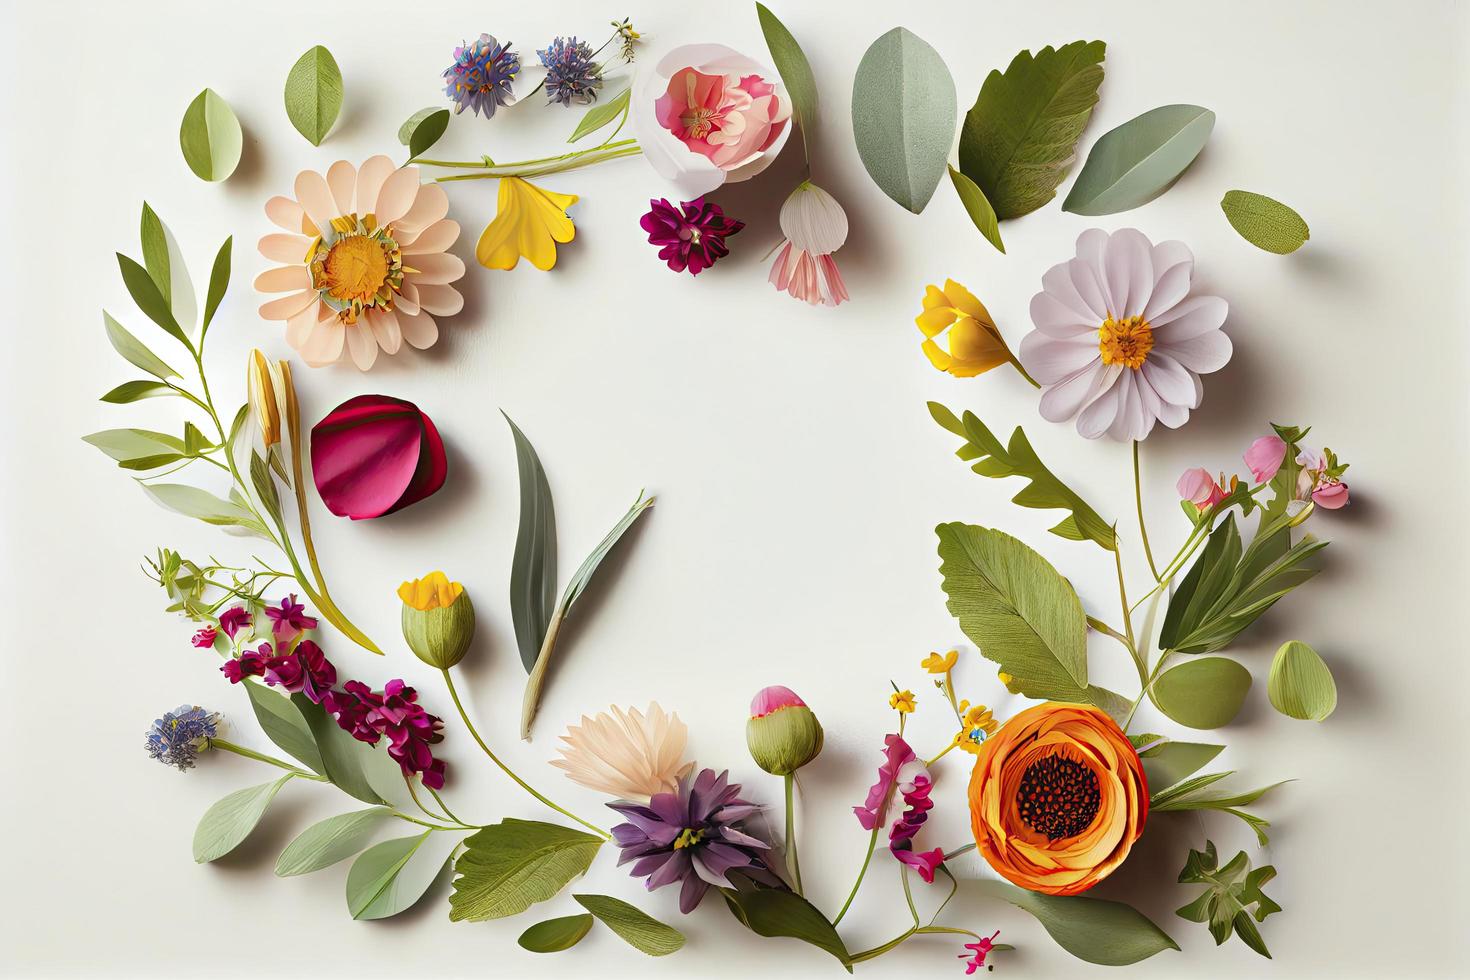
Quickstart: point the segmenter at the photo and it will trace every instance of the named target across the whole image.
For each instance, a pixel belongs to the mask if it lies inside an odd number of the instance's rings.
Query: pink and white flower
[[[1192,468],[1184,472],[1176,484],[1176,488],[1181,498],[1190,502],[1202,513],[1225,498],[1226,494],[1222,487],[1208,471],[1202,468]]]
[[[1220,370],[1230,359],[1232,344],[1221,328],[1229,308],[1222,297],[1190,294],[1194,258],[1183,242],[1169,241],[1154,245],[1137,229],[1123,229],[1111,234],[1094,228],[1079,235],[1075,258],[1052,267],[1042,278],[1042,290],[1031,300],[1030,311],[1036,329],[1022,340],[1019,353],[1024,366],[1043,388],[1039,409],[1044,418],[1056,422],[1077,418],[1077,431],[1089,440],[1106,434],[1117,441],[1142,440],[1158,421],[1174,429],[1182,425],[1203,397],[1200,375]]]
[[[783,203],[779,218],[784,240],[780,245],[768,279],[777,289],[813,305],[837,305],[849,298],[833,255],[845,242],[849,228],[845,212],[833,196],[810,181],[803,181]]]
[[[1335,459],[1329,459],[1314,450],[1304,449],[1298,456],[1296,461],[1301,467],[1298,478],[1295,496],[1300,500],[1310,499],[1316,505],[1329,510],[1335,510],[1346,506],[1349,501],[1349,486],[1334,474],[1337,470],[1332,469]]]
[[[1256,438],[1244,454],[1243,458],[1256,483],[1266,483],[1273,479],[1284,462],[1288,446],[1286,442],[1277,435],[1271,435]]]

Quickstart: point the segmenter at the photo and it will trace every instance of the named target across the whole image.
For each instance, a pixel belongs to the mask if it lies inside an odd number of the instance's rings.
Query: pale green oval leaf
[[[201,331],[201,342],[216,313],[228,287],[231,270],[232,236],[226,239],[217,253],[211,272]]]
[[[99,449],[111,458],[120,462],[165,454],[184,455],[184,443],[176,437],[165,433],[134,428],[104,430],[84,436],[83,440]]]
[[[1076,41],[1057,49],[1047,46],[1034,54],[1026,50],[1018,53],[1004,72],[992,71],[985,80],[974,105],[966,115],[959,142],[959,169],[982,190],[1000,221],[1030,213],[1050,201],[1069,170],[1077,142],[1098,99],[1106,47],[1103,41]]]
[[[426,830],[424,834],[385,841],[373,846],[357,857],[349,871],[346,884],[346,899],[353,919],[368,920],[387,918],[406,910],[419,900],[439,876],[461,836],[455,832]]]
[[[607,101],[596,104],[584,113],[567,142],[573,143],[602,128],[617,119],[628,111],[630,99],[630,89],[625,88],[615,97]]]
[[[450,113],[448,109],[439,109],[416,123],[409,134],[408,148],[411,160],[426,152],[442,137],[449,123]]]
[[[1171,667],[1158,677],[1150,689],[1151,699],[1166,716],[1183,725],[1197,729],[1214,729],[1229,723],[1239,711],[1252,682],[1250,673],[1236,661],[1220,657],[1203,657]]]
[[[134,380],[119,385],[99,397],[101,401],[113,404],[123,404],[130,403],[146,398],[177,395],[176,391],[168,385],[160,381]]]
[[[273,782],[232,792],[217,802],[206,811],[196,829],[193,840],[193,857],[199,863],[214,861],[233,850],[251,833],[279,791],[295,774],[288,774]]]
[[[760,25],[774,64],[791,101],[793,116],[801,130],[804,145],[809,148],[812,143],[817,112],[817,90],[814,75],[808,60],[795,38],[780,20],[764,4],[757,2],[756,7]]]
[[[1139,962],[1165,950],[1180,949],[1168,934],[1137,910],[1123,903],[1076,896],[1053,896],[1021,889],[1007,882],[983,879],[974,884],[981,894],[1007,902],[1035,916],[1058,945],[1074,956],[1087,962],[1108,966],[1123,966]]]
[[[285,108],[292,125],[314,145],[320,145],[339,115],[343,99],[343,80],[338,64],[327,48],[318,44],[303,54],[292,67],[287,78],[284,93]]]
[[[508,818],[475,832],[465,843],[466,849],[457,860],[450,915],[451,921],[478,921],[515,915],[536,903],[547,900],[587,870],[603,842],[601,838],[558,825]]]
[[[166,306],[171,307],[171,266],[166,234],[161,221],[149,205],[144,201],[140,223],[140,234],[144,263]]]
[[[192,351],[193,347],[186,334],[175,318],[171,309],[146,269],[122,253],[116,253],[121,275],[131,297],[140,310],[158,325]]]
[[[416,805],[405,778],[402,767],[387,751],[386,743],[374,746],[358,742],[358,757],[365,779],[374,792],[387,803],[403,811],[411,811]]]
[[[556,559],[556,533],[553,501],[545,473],[533,445],[509,416],[502,413],[511,429],[516,449],[520,491],[520,517],[510,579],[510,602],[513,626],[522,662],[528,673],[534,668],[553,613],[557,572]]]
[[[1062,206],[1064,211],[1090,216],[1115,214],[1141,206],[1164,192],[1190,165],[1203,148],[1213,128],[1216,114],[1202,107],[1190,105],[1168,105],[1150,110],[1104,134],[1094,145],[1083,168]]]
[[[1155,792],[1174,786],[1196,772],[1211,761],[1223,750],[1224,746],[1201,743],[1178,742],[1171,740],[1165,740],[1139,751],[1148,786]]]
[[[950,165],[947,171],[960,199],[972,221],[986,240],[1003,254],[1005,250],[998,226],[998,220],[994,210],[980,188],[968,177]]]
[[[384,802],[368,782],[363,767],[363,750],[368,747],[339,726],[320,704],[314,703],[300,693],[291,695],[291,700],[306,722],[322,758],[327,775],[338,788],[364,802],[376,805]]]
[[[182,376],[154,353],[106,312],[104,311],[104,325],[107,338],[115,350],[131,364],[160,379],[166,379]]]
[[[577,894],[572,897],[600,921],[633,947],[651,956],[661,956],[673,953],[684,945],[685,937],[677,930],[653,918],[632,905],[614,897],[588,894]]]
[[[256,682],[248,682],[243,685],[258,723],[272,743],[317,773],[326,776],[327,771],[307,723],[294,702],[289,697]]]
[[[1246,240],[1261,249],[1277,254],[1288,254],[1300,248],[1310,237],[1309,227],[1303,218],[1294,210],[1281,202],[1266,196],[1241,190],[1231,190],[1224,195],[1221,206],[1231,226]]]
[[[382,822],[391,817],[391,811],[380,806],[331,817],[313,824],[292,841],[278,858],[275,867],[275,875],[284,877],[311,873],[341,861],[361,851]]]
[[[1274,657],[1268,681],[1268,695],[1273,706],[1282,713],[1296,719],[1322,721],[1334,712],[1337,702],[1336,686],[1329,668],[1319,654],[1311,646],[1299,641],[1288,641],[1279,648]]]
[[[852,119],[858,153],[872,180],[893,200],[915,214],[923,211],[946,171],[948,155],[953,142],[957,110],[954,83],[946,64],[928,43],[900,26],[879,37],[867,50],[859,63],[853,84]]]
[[[145,492],[160,505],[181,514],[217,526],[258,526],[252,514],[236,503],[222,499],[204,490],[184,484],[155,484],[140,484]]]
[[[525,930],[517,940],[521,947],[534,953],[551,953],[573,948],[590,930],[594,921],[592,914],[583,913],[543,921],[535,924]]]
[[[243,147],[243,136],[239,122],[228,103],[212,90],[206,88],[191,102],[184,115],[180,130],[180,145],[187,164],[197,177],[212,182],[224,180],[232,174],[238,165]]]

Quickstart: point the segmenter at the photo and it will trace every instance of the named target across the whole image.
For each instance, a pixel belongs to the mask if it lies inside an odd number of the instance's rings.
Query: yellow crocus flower
[[[893,693],[889,699],[889,705],[902,714],[912,713],[916,706],[916,697],[910,689]]]

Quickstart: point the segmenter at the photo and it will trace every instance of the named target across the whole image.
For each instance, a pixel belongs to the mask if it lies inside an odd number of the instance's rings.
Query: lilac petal
[[[1096,325],[1106,318],[1106,309],[1093,309],[1078,291],[1072,280],[1067,261],[1050,268],[1042,277],[1042,290],[1058,303],[1062,308],[1075,315],[1078,322]]]
[[[708,884],[697,876],[691,875],[684,880],[681,890],[679,902],[681,914],[688,914],[694,911],[708,890]]]
[[[1107,366],[1098,358],[1071,375],[1044,390],[1038,405],[1039,411],[1043,418],[1053,422],[1062,422],[1073,417],[1112,385],[1121,369],[1119,365]]]
[[[611,833],[614,840],[621,847],[631,846],[647,840],[647,835],[637,827],[628,823],[617,825],[611,829]]]
[[[1176,360],[1185,368],[1196,374],[1210,373],[1218,370],[1228,363],[1233,350],[1231,341],[1223,331],[1215,330],[1181,342],[1170,339],[1157,345],[1155,350]]]
[[[1047,291],[1034,294],[1030,303],[1029,312],[1037,331],[1046,336],[1062,340],[1068,340],[1095,332],[1103,319],[1089,319],[1077,314],[1054,295]]]
[[[1141,368],[1143,376],[1161,400],[1167,403],[1193,406],[1194,388],[1188,371],[1176,359],[1157,351],[1152,351]]]
[[[731,844],[756,849],[768,849],[769,845],[757,838],[729,826],[720,827],[720,837]]]
[[[736,804],[725,806],[711,815],[710,821],[716,823],[731,823],[743,820],[757,813],[763,808],[759,805],[741,802]]]
[[[1099,274],[1089,262],[1081,258],[1069,260],[1068,273],[1074,287],[1089,308],[1099,310],[1098,322],[1100,323],[1110,315],[1108,294],[1100,279]]]
[[[670,852],[667,860],[657,871],[650,875],[647,881],[647,887],[652,890],[682,879],[691,873],[692,869],[687,849]]]
[[[1095,332],[1090,330],[1080,339],[1062,340],[1039,331],[1028,333],[1022,340],[1019,351],[1022,362],[1030,374],[1043,385],[1055,384],[1079,370],[1100,356]]]
[[[1124,386],[1120,375],[1115,375],[1113,383],[1085,408],[1078,417],[1077,430],[1084,438],[1093,439],[1099,438],[1112,426],[1121,410]]]
[[[1158,317],[1166,313],[1186,298],[1191,284],[1194,263],[1192,253],[1181,241],[1165,241],[1153,247],[1152,260],[1155,277],[1153,290],[1143,315],[1151,323]]]
[[[675,852],[661,851],[657,853],[641,857],[634,865],[630,872],[633,877],[644,878],[650,877],[663,868],[675,857]],[[624,859],[619,861],[620,867],[629,857],[624,854]]]
[[[1141,315],[1151,295],[1154,283],[1154,271],[1152,261],[1152,244],[1138,229],[1126,228],[1113,233],[1109,241],[1106,253],[1109,281],[1118,313],[1127,317]]]
[[[1108,431],[1109,436],[1119,442],[1145,439],[1155,422],[1154,416],[1144,413],[1142,398],[1139,389],[1140,378],[1138,372],[1133,370],[1124,371],[1120,384],[1121,394],[1118,411]]]
[[[1218,296],[1190,296],[1151,322],[1157,341],[1176,341],[1183,340],[1218,329],[1223,323],[1228,312],[1228,303]]]

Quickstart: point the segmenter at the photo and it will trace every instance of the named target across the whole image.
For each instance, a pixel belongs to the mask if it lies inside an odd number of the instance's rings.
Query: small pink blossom
[[[1349,486],[1331,473],[1340,472],[1347,468],[1334,469],[1336,457],[1329,459],[1314,450],[1304,449],[1298,456],[1296,461],[1301,467],[1295,492],[1296,499],[1303,500],[1310,499],[1315,504],[1325,509],[1334,510],[1344,507],[1349,501]]]
[[[1181,498],[1194,504],[1199,511],[1203,512],[1224,499],[1225,492],[1208,471],[1197,467],[1185,471],[1175,486]]]
[[[219,616],[219,626],[232,641],[242,629],[249,628],[252,624],[252,618],[249,612],[242,606],[233,606]]]
[[[1284,440],[1274,434],[1257,438],[1246,451],[1243,458],[1257,483],[1265,483],[1272,480],[1284,462],[1288,447]]]
[[[805,702],[789,688],[778,685],[774,685],[764,688],[758,692],[751,704],[750,714],[752,718],[762,718],[781,708],[797,706],[805,706]]]
[[[193,636],[191,641],[193,646],[197,648],[209,648],[213,646],[215,640],[218,635],[218,630],[212,626],[205,626],[196,632]]]
[[[976,972],[980,967],[984,966],[986,957],[994,948],[993,940],[998,936],[999,929],[988,938],[981,938],[977,942],[965,944],[965,948],[972,951],[968,954],[961,954],[959,958],[968,960],[966,972],[967,976]]]
[[[1349,489],[1348,485],[1334,478],[1327,477],[1312,490],[1312,499],[1315,504],[1329,510],[1341,509],[1349,502]]]
[[[870,830],[882,824],[889,796],[898,778],[900,769],[916,758],[915,753],[902,737],[896,734],[885,735],[884,761],[878,771],[878,778],[869,790],[864,805],[852,808],[864,830]]]

